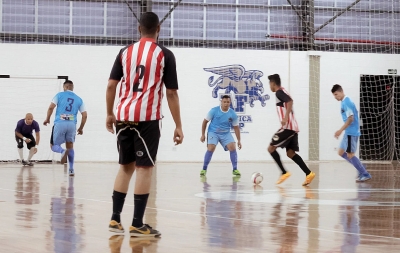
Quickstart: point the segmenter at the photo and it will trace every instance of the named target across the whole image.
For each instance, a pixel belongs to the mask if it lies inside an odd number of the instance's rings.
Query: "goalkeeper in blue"
[[[367,181],[371,179],[371,175],[367,171],[365,167],[355,155],[357,148],[358,139],[361,134],[360,132],[359,119],[358,111],[355,104],[350,98],[345,95],[341,86],[336,83],[331,90],[332,93],[336,100],[341,101],[341,113],[344,124],[339,130],[335,132],[334,137],[338,139],[344,130],[344,135],[340,145],[338,154],[353,165],[358,171],[358,176],[355,182],[363,182]]]
[[[230,151],[230,159],[232,164],[234,176],[240,176],[240,172],[237,168],[237,154],[235,141],[230,131],[232,127],[233,127],[237,140],[237,144],[239,151],[241,148],[239,122],[236,112],[232,109],[230,107],[231,100],[229,95],[223,95],[221,101],[221,105],[211,109],[208,113],[202,124],[202,134],[200,140],[204,143],[206,139],[205,132],[208,123],[210,123],[207,134],[207,150],[204,159],[204,164],[200,174],[200,176],[206,176],[208,166],[211,160],[214,151],[218,143],[222,145],[225,151]]]

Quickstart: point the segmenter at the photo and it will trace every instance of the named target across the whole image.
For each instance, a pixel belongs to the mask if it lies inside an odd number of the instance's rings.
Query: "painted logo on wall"
[[[241,132],[245,133],[243,130],[245,123],[252,123],[252,115],[244,115],[246,112],[246,104],[249,104],[251,108],[255,106],[255,102],[260,101],[262,107],[266,106],[266,101],[270,99],[270,95],[264,93],[263,82],[259,79],[264,75],[262,71],[258,70],[246,70],[242,65],[236,64],[234,65],[230,65],[208,68],[204,68],[205,71],[218,75],[218,76],[215,80],[215,76],[210,76],[208,80],[208,84],[210,87],[214,87],[212,91],[212,97],[217,98],[227,94],[231,96],[231,108],[238,114],[239,120],[239,125]],[[223,90],[223,93],[219,93],[219,90]]]

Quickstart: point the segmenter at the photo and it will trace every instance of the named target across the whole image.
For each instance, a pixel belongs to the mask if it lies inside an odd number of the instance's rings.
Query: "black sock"
[[[311,172],[307,166],[304,162],[302,158],[297,154],[295,154],[291,159],[301,168],[306,175],[309,175]]]
[[[113,213],[111,219],[111,220],[115,220],[116,222],[120,223],[120,214],[122,211],[125,200],[125,198],[127,194],[125,193],[118,192],[114,190],[113,193],[112,200],[113,198]]]
[[[282,172],[282,174],[286,174],[286,170],[285,170],[281,161],[279,153],[275,150],[274,152],[270,153],[273,158],[281,170]]]
[[[143,219],[145,211],[147,205],[147,201],[149,196],[149,194],[145,194],[137,195],[139,194],[134,194],[134,215],[132,223],[132,226],[138,228],[143,226]]]

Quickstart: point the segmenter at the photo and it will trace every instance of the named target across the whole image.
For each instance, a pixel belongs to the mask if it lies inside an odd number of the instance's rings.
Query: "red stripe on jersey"
[[[139,46],[137,53],[136,67],[135,65],[133,71],[136,71],[135,77],[132,84],[129,81],[129,85],[133,85],[132,86],[139,81],[140,69],[137,69],[139,65],[141,65],[142,58],[143,54],[143,52],[146,42],[138,42],[140,43]],[[125,107],[125,115],[124,120],[126,121],[130,121],[129,118],[129,113],[132,103],[136,98],[138,96],[138,92],[133,91],[135,92],[132,93],[132,97],[128,103]],[[132,67],[130,66],[126,68],[129,70]]]
[[[153,108],[155,89],[158,87],[155,85],[151,87],[151,91],[148,99],[148,103],[146,111],[146,119],[151,118],[152,112],[152,106]],[[164,53],[161,51],[157,57],[157,64],[155,74],[155,79],[154,83],[157,84],[160,82],[161,78],[161,64],[162,60],[164,57]],[[159,115],[160,108],[157,105],[156,111],[157,109],[157,113],[155,114]]]
[[[152,60],[154,53],[155,49],[157,48],[157,44],[153,43],[151,43],[150,47],[147,53],[147,57],[145,63],[145,73],[142,80],[143,84],[143,88],[142,86],[143,91],[142,96],[139,97],[137,102],[135,106],[134,115],[134,121],[136,122],[140,121],[141,108],[143,100],[143,94],[146,93],[149,85],[149,78],[151,70],[152,64]],[[146,118],[145,120],[149,122],[150,118],[148,119],[146,114]]]
[[[118,114],[117,118],[120,119],[121,119],[121,110],[123,105],[129,94],[130,90],[130,79],[131,63],[131,59],[133,48],[133,46],[129,46],[127,51],[126,58],[126,63],[125,61],[126,67],[126,78],[122,84],[121,82],[121,94],[123,86],[125,86],[125,91],[124,95],[123,95],[118,108]]]

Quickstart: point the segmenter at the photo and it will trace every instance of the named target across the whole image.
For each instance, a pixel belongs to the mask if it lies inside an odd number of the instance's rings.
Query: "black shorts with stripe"
[[[154,120],[156,121],[132,122],[123,122],[117,121],[116,127],[117,139],[117,146],[119,153],[119,162],[122,166],[136,161],[136,166],[154,166],[158,150],[161,128],[161,120]]]
[[[299,151],[298,137],[298,133],[292,130],[284,129],[280,129],[280,130],[276,132],[272,138],[270,145],[273,146],[277,147],[286,148],[286,150],[290,149],[294,151]]]

